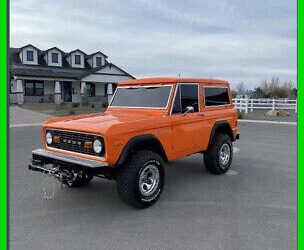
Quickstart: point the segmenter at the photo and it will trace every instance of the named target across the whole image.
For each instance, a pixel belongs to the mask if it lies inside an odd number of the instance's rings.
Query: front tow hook
[[[48,169],[38,166],[32,165],[28,165],[29,170],[35,171],[47,174],[51,174],[53,172],[49,169]]]

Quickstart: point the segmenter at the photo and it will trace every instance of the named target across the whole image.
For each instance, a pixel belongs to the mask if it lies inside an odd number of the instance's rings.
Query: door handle
[[[204,113],[199,113],[196,115],[200,116],[204,116]]]

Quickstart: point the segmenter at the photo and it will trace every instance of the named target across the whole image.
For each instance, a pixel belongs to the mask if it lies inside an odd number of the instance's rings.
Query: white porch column
[[[113,96],[113,87],[111,83],[110,82],[107,86],[107,91],[108,99],[108,103],[110,103]]]
[[[54,98],[55,103],[60,103],[62,102],[61,93],[61,83],[58,81],[55,82]]]
[[[17,102],[19,104],[23,104],[24,102],[24,96],[23,85],[23,81],[20,79],[19,78],[16,82],[16,86],[17,84],[16,88]]]
[[[85,94],[86,90],[86,82],[81,82],[81,94]]]

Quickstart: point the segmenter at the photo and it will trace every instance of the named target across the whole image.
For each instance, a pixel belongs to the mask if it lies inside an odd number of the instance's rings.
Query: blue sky
[[[11,31],[10,40],[12,47],[18,47],[30,43],[41,49],[45,49],[56,46],[67,52],[79,48],[89,53],[99,50],[108,55],[110,61],[137,77],[164,76],[176,76],[180,73],[182,77],[209,77],[229,80],[233,86],[240,82],[246,83],[250,89],[256,86],[264,79],[277,76],[284,80],[296,82],[297,22],[297,4],[296,0],[289,1],[283,0],[272,1],[268,0],[243,1],[237,0],[189,0],[185,1],[161,0],[124,0],[109,1],[57,0],[42,1],[34,0],[10,0],[10,27]]]

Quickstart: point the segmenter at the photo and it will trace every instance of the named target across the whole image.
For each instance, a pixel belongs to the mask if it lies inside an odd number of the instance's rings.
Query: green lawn
[[[42,103],[34,102],[32,103],[28,102],[21,105],[17,105],[21,108],[29,110],[46,114],[54,116],[60,116],[58,117],[77,114],[92,113],[104,112],[106,108],[100,103],[96,103],[85,106],[80,105],[76,107],[77,104],[69,103],[63,103],[59,104],[51,103]]]

